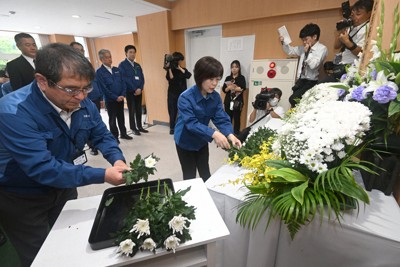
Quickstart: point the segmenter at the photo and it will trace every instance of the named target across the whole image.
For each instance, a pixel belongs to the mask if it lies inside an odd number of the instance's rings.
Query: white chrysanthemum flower
[[[156,243],[154,242],[152,238],[146,238],[143,242],[143,243],[141,247],[142,249],[147,250],[153,251],[156,247]]]
[[[179,246],[180,239],[175,236],[176,235],[171,235],[164,241],[164,245],[167,250],[173,250],[174,254],[175,253],[175,249]]]
[[[303,100],[299,103],[300,108],[296,108],[295,113],[293,113],[278,132],[277,138],[273,145],[274,151],[279,149],[284,150],[288,161],[294,164],[303,164],[312,171],[320,173],[327,170],[327,162],[331,162],[338,158],[342,158],[346,156],[344,149],[346,145],[354,145],[356,140],[363,136],[365,131],[369,130],[370,117],[371,113],[369,109],[360,103],[354,102],[346,102],[336,101],[337,97],[337,93],[335,89],[329,88],[328,84],[318,87],[326,94],[329,101],[320,96],[320,92],[316,92],[314,87],[308,95],[305,100],[308,106],[302,106]]]
[[[145,160],[145,166],[148,168],[154,168],[157,162],[155,158],[154,159],[151,155],[149,156],[146,158],[145,158],[144,162]]]
[[[181,235],[184,228],[187,229],[188,229],[185,224],[188,219],[189,218],[184,217],[180,214],[181,215],[175,216],[170,220],[168,224],[170,229],[174,230],[173,231],[173,234],[177,232],[179,232]]]
[[[127,255],[127,256],[133,252],[133,247],[137,245],[130,239],[123,240],[125,241],[120,242],[119,247],[117,253],[121,253],[122,256],[124,254]]]
[[[129,232],[132,233],[132,232],[139,233],[137,238],[139,238],[143,235],[148,234],[146,235],[150,235],[150,228],[148,219],[144,220],[138,219],[136,223],[133,227]]]

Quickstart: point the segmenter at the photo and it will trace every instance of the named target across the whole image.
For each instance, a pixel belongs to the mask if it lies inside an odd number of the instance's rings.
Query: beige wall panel
[[[128,34],[121,35],[108,37],[95,38],[93,39],[95,48],[95,60],[92,62],[95,68],[98,68],[101,64],[101,63],[98,57],[98,51],[101,49],[106,49],[110,50],[112,57],[113,62],[113,66],[118,66],[121,61],[125,59],[124,47],[129,44],[133,44],[134,42],[133,34],[132,33]]]
[[[168,122],[169,120],[167,108],[167,90],[168,84],[165,78],[166,71],[163,68],[163,59],[165,54],[170,52],[172,38],[168,23],[169,19],[169,15],[167,11],[149,15],[137,17],[138,35],[141,44],[140,48],[142,60],[142,65],[145,77],[146,106],[148,113],[148,119],[149,123],[153,123],[154,120],[162,122]]]
[[[302,27],[308,23],[315,23],[319,25],[321,30],[320,42],[327,46],[329,53],[327,59],[331,60],[336,52],[333,48],[335,24],[340,18],[340,13],[336,10],[331,10],[327,11],[315,12],[284,16],[282,17],[276,17],[260,19],[235,23],[223,24],[222,31],[223,37],[231,37],[245,35],[250,35],[254,34],[256,37],[255,42],[254,59],[277,58],[286,58],[287,56],[282,50],[277,30],[281,25],[286,25],[293,42],[292,45],[301,45],[301,41],[299,37],[299,33]]]
[[[341,0],[305,0],[300,2],[291,0],[229,0],[179,0],[175,2],[171,11],[171,25],[173,30],[193,28],[203,26],[207,26],[240,21],[293,14],[315,11],[334,9],[338,9],[343,1]]]
[[[75,41],[74,36],[68,35],[52,34],[53,35],[49,35],[49,39],[50,43],[55,43],[57,42],[67,44],[69,45],[71,42]]]

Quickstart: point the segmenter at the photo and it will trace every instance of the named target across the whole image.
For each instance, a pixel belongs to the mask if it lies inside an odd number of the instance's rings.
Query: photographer
[[[184,61],[184,56],[179,52],[175,52],[171,55],[166,55],[165,58],[164,68],[167,72],[166,74],[166,78],[168,81],[168,107],[170,130],[170,135],[174,134],[174,130],[176,122],[177,115],[178,109],[177,105],[179,96],[183,91],[187,89],[187,85],[186,80],[190,78],[192,74],[185,68],[180,67],[180,62]]]
[[[250,134],[257,131],[259,127],[265,127],[270,128],[275,130],[279,128],[282,124],[282,120],[281,120],[284,116],[285,112],[283,107],[278,104],[280,100],[282,95],[282,91],[278,88],[273,88],[269,90],[264,90],[256,96],[256,100],[252,103],[254,108],[249,117],[249,122],[250,124],[264,116],[260,121],[251,127]]]
[[[316,24],[311,23],[304,26],[300,31],[299,36],[303,42],[303,46],[298,46],[294,47],[284,43],[284,38],[280,35],[280,40],[284,51],[287,55],[300,57],[297,72],[297,80],[294,86],[292,87],[293,93],[289,98],[292,109],[296,104],[297,99],[300,99],[305,92],[317,84],[319,76],[319,69],[327,54],[327,47],[319,42],[320,32],[320,27]]]
[[[340,53],[336,54],[334,60],[334,67],[333,71],[335,79],[329,81],[336,81],[336,79],[340,79],[343,74],[346,73],[346,65],[353,63],[355,59],[358,59],[358,54],[361,52],[365,42],[365,39],[373,6],[373,0],[358,0],[353,6],[350,11],[347,1],[342,4],[344,20],[338,22],[336,27],[337,29],[334,46],[335,50],[340,48]]]

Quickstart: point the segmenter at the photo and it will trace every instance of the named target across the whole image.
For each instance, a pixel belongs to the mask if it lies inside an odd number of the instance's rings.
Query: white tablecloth
[[[225,165],[218,169],[206,183],[211,195],[231,234],[221,245],[223,249],[219,259],[223,267],[236,266],[240,267],[277,266],[281,267],[294,266],[305,266],[360,267],[375,266],[400,267],[400,210],[398,204],[392,196],[385,196],[382,192],[375,190],[368,192],[371,200],[370,206],[361,204],[358,216],[356,210],[350,210],[345,212],[341,225],[336,221],[329,221],[326,217],[321,225],[320,220],[317,216],[311,224],[303,227],[297,234],[294,240],[290,239],[286,226],[276,221],[272,222],[267,231],[264,234],[265,221],[254,231],[243,228],[235,222],[237,207],[247,190],[239,185],[235,186],[229,184],[220,186],[239,177],[243,170],[234,166]]]

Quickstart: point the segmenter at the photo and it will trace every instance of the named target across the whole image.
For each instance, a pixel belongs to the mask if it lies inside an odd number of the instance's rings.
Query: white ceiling
[[[130,32],[137,32],[136,17],[166,10],[165,8],[140,0],[0,0],[0,30],[31,33],[50,34],[62,34],[89,37],[95,37],[115,35]],[[73,18],[72,15],[79,15],[81,18]],[[10,14],[10,11],[15,12],[15,14]]]

